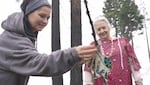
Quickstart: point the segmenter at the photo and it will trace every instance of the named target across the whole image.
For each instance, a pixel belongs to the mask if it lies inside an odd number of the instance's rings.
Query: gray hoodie
[[[37,50],[31,40],[26,36],[23,25],[23,13],[15,13],[11,15],[6,20],[2,22],[2,27],[4,30],[4,31],[0,36],[0,85],[27,85],[27,83],[30,75],[31,76],[58,76],[70,70],[76,63],[80,61],[79,57],[78,57],[77,53],[74,48],[70,48],[65,50],[60,50],[53,52],[49,55],[45,54],[41,54],[37,52]]]

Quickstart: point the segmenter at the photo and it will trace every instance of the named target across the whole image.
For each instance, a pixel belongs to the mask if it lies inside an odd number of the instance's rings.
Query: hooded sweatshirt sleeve
[[[2,27],[5,31],[0,35],[0,69],[7,71],[12,72],[23,75],[28,76],[32,75],[49,76],[54,76],[59,75],[68,71],[78,62],[80,61],[79,56],[78,56],[76,51],[74,48],[70,48],[63,50],[58,50],[49,54],[42,54],[38,53],[33,43],[29,38],[24,35],[25,32],[24,31],[22,21],[23,23],[23,13],[15,13],[11,15],[10,15],[7,20],[3,21],[2,26]]]
[[[42,54],[38,53],[31,41],[28,38],[24,37],[18,37],[17,34],[13,34],[9,32],[5,31],[6,32],[2,34],[0,40],[0,54],[1,52],[0,61],[0,68],[2,68],[2,69],[14,72],[18,74],[25,75],[29,75],[52,76],[56,76],[64,73],[70,70],[73,66],[74,65],[80,60],[75,49],[76,48],[70,48],[63,50],[58,50],[54,52],[53,52],[49,55],[46,54]]]

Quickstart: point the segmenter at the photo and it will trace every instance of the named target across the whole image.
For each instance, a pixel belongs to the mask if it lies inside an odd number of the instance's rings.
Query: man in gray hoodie
[[[51,11],[51,4],[50,6],[47,0],[24,0],[21,6],[22,12],[17,12],[10,15],[7,19],[3,21],[1,25],[4,30],[2,34],[0,36],[0,85],[27,85],[29,77],[30,76],[58,76],[70,70],[74,65],[83,60],[86,61],[90,60],[97,50],[95,46],[91,45],[87,46],[79,46],[62,50],[58,50],[48,55],[49,54],[40,54],[35,47],[35,43],[37,39],[38,30],[39,31],[40,31],[48,24],[48,20],[50,16]]]

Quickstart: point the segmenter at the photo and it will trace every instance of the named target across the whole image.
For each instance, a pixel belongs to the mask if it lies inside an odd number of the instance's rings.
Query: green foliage
[[[133,39],[132,38],[132,32],[134,31],[141,30],[143,27],[143,23],[142,25],[144,17],[143,15],[140,15],[140,10],[139,12],[138,7],[135,3],[134,0],[106,0],[104,3],[105,5],[103,9],[103,11],[104,15],[105,15],[116,30],[116,36],[120,35],[121,36],[125,37],[129,40]]]

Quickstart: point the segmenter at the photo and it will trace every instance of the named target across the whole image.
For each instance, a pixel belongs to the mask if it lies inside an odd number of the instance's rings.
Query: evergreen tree
[[[113,26],[116,30],[116,36],[118,36],[119,35],[124,37],[128,39],[128,40],[132,40],[132,36],[133,38],[132,33],[134,31],[141,30],[143,27],[143,22],[144,16],[140,14],[140,10],[139,12],[138,7],[135,3],[134,0],[106,0],[104,3],[105,5],[103,9],[103,12]]]

